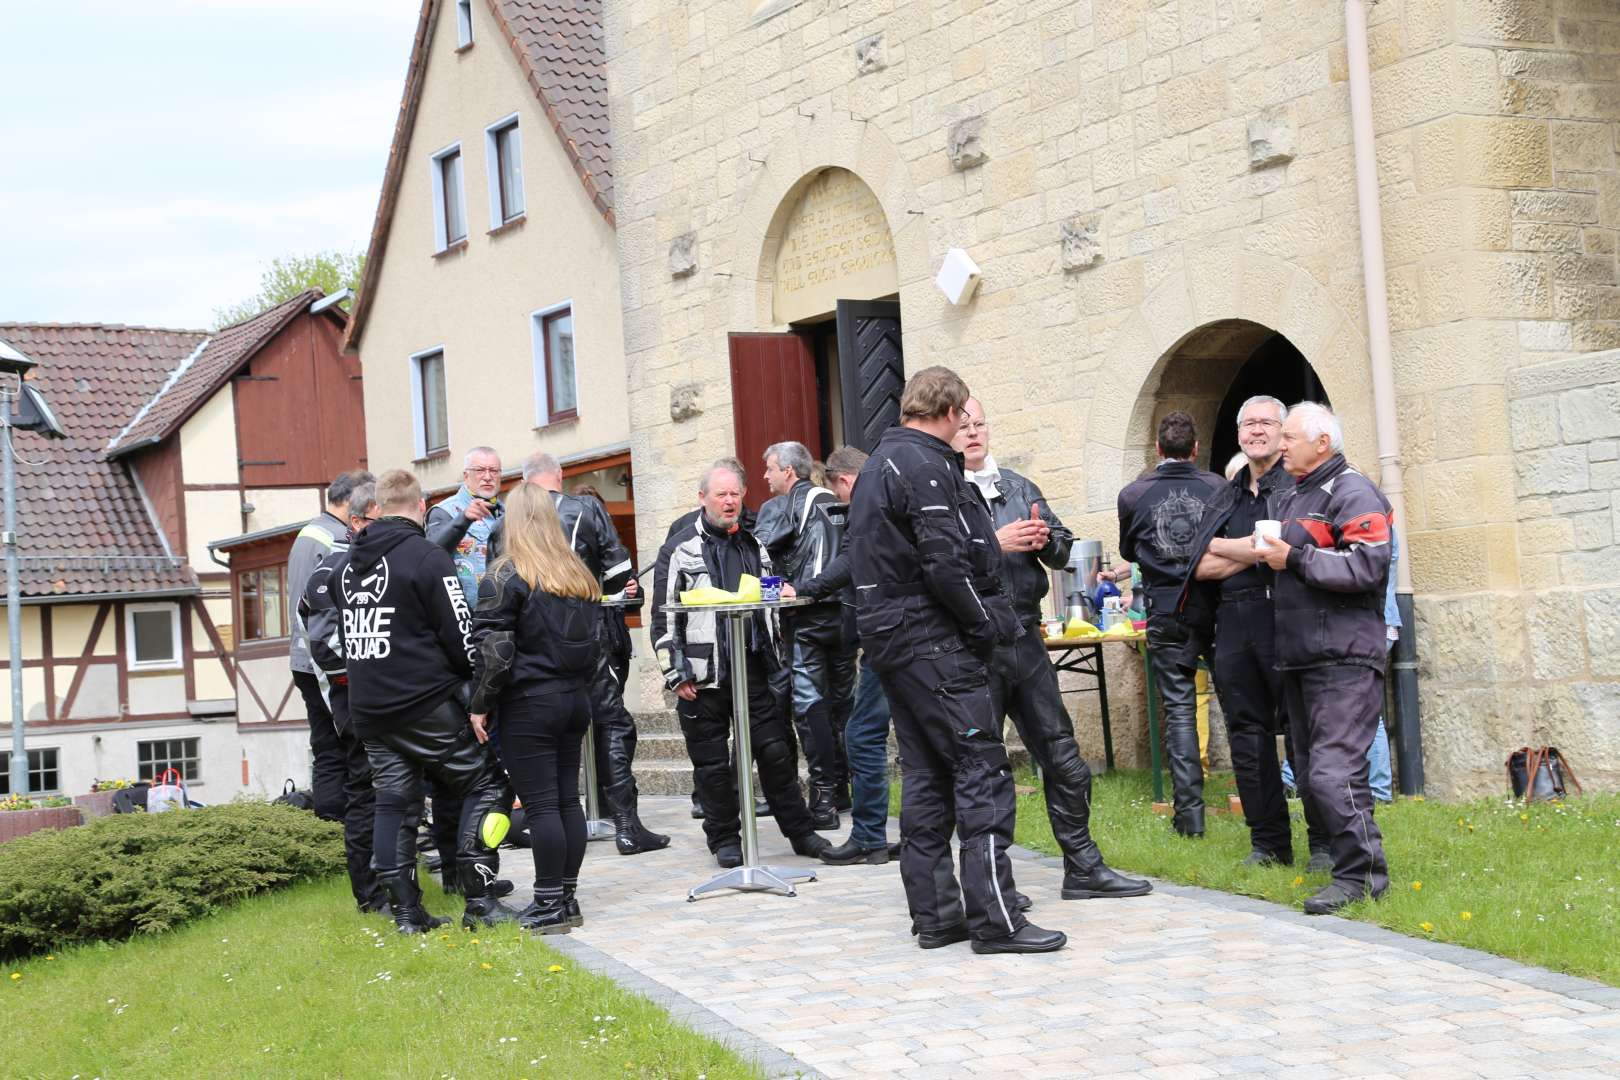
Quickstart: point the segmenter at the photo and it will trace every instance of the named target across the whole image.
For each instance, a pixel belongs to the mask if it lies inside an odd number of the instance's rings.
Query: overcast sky
[[[327,249],[363,250],[371,228],[418,12],[417,0],[76,0],[72,4],[0,2],[0,321],[75,321],[208,328],[215,310],[253,295],[266,262],[277,256]]]

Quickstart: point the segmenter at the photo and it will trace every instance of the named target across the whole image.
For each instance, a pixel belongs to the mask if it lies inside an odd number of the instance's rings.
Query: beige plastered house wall
[[[498,36],[485,5],[473,4],[474,44],[458,53],[453,5],[442,5],[429,49],[426,73],[384,259],[359,344],[365,376],[369,464],[373,472],[412,466],[415,458],[409,357],[442,345],[445,357],[450,451],[445,456],[413,464],[425,488],[458,484],[465,450],[480,443],[496,447],[508,468],[536,449],[562,456],[627,444],[629,435],[619,283],[613,229],[591,203],[508,44]],[[537,427],[532,312],[572,302],[579,419]],[[523,223],[491,236],[484,128],[514,113],[519,116],[526,215]],[[431,156],[458,140],[461,144],[468,242],[461,251],[436,257]]]
[[[1177,348],[1217,320],[1248,320],[1284,334],[1308,358],[1345,421],[1348,456],[1376,477],[1342,2],[1319,0],[1023,2],[864,0],[858,3],[642,0],[606,10],[621,266],[643,556],[654,551],[664,523],[690,505],[697,464],[732,450],[726,332],[770,329],[773,242],[797,184],[828,165],[855,172],[883,204],[896,247],[907,367],[945,362],[963,373],[994,417],[998,458],[1033,475],[1077,533],[1117,544],[1114,494],[1151,459],[1151,422],[1169,398],[1207,396],[1198,348],[1179,360]],[[1608,0],[1388,0],[1369,7],[1373,99],[1418,635],[1429,790],[1442,795],[1501,789],[1505,751],[1560,735],[1600,784],[1620,785],[1619,689],[1575,605],[1569,630],[1584,658],[1574,669],[1535,664],[1536,649],[1568,647],[1527,631],[1525,601],[1548,585],[1584,590],[1620,580],[1612,492],[1547,493],[1516,447],[1509,419],[1507,381],[1517,369],[1617,344],[1620,308],[1615,252],[1620,206],[1614,142],[1620,105],[1620,8]],[[1134,663],[1112,663],[1115,730],[1126,760],[1146,760]],[[984,271],[977,298],[956,309],[931,280],[949,247],[964,247]],[[953,124],[982,116],[984,162],[959,170],[945,149]],[[1291,161],[1251,165],[1250,124],[1292,138]],[[1060,232],[1065,224],[1094,232],[1099,258],[1066,270]],[[677,279],[667,265],[672,240],[696,233],[697,271]],[[1099,757],[1090,699],[1076,706],[1088,757]],[[1554,683],[1559,711],[1535,708]]]

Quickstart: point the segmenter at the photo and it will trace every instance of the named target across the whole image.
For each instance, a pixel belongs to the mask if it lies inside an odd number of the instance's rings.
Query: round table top
[[[724,603],[689,605],[674,603],[666,605],[664,610],[672,612],[701,612],[736,613],[772,609],[787,609],[808,606],[816,602],[808,598],[796,597],[795,598],[775,601],[759,601]]]

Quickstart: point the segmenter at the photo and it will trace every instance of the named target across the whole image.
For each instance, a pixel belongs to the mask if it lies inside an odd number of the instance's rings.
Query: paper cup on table
[[[1280,539],[1282,524],[1279,520],[1266,520],[1255,521],[1255,534],[1256,538],[1255,547],[1262,550],[1269,548],[1269,540]]]

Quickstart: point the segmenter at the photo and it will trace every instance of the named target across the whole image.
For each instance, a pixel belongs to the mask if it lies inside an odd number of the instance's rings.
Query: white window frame
[[[575,365],[576,419],[580,411],[578,399],[580,389],[579,370],[579,360],[580,354],[578,313],[571,298],[536,310],[530,313],[532,368],[534,386],[536,428],[552,427],[547,387],[545,321],[547,317],[572,308],[574,319],[574,353]]]
[[[131,671],[179,670],[185,665],[185,659],[180,620],[181,614],[180,605],[172,603],[144,603],[125,605],[126,667]],[[167,612],[170,618],[174,657],[167,660],[139,661],[136,654],[135,615],[139,612],[149,612],[153,611]]]
[[[419,461],[428,458],[426,435],[425,400],[423,395],[422,360],[433,355],[447,356],[447,351],[443,345],[438,345],[410,354],[409,361],[415,459]],[[450,400],[448,370],[446,365],[445,374],[445,397],[446,445],[450,440]]]
[[[29,757],[29,797],[59,795],[63,793],[62,780],[61,746],[36,747],[31,746],[26,748],[25,752]],[[34,787],[34,769],[32,765],[32,755],[38,754],[42,764],[39,772],[45,772],[44,760],[47,753],[56,753],[56,765],[57,783],[55,787]],[[5,777],[9,794],[9,780],[10,750],[4,752],[4,769],[0,771]]]
[[[472,45],[474,40],[472,20],[472,5],[471,0],[456,0],[457,34],[458,49],[464,49]]]
[[[515,147],[519,160],[519,180],[522,185],[522,127],[519,113],[514,112],[488,125],[484,130],[486,154],[486,176],[489,199],[490,230],[498,229],[509,221],[503,217],[499,152],[497,138],[498,133],[510,127],[515,129]],[[526,216],[527,201],[525,190],[523,196],[524,209],[511,219],[515,221]],[[463,175],[465,187],[465,169]]]
[[[201,768],[204,759],[201,748],[201,735],[181,734],[172,736],[160,736],[137,740],[134,766],[132,773],[138,780],[141,766],[141,747],[146,744],[161,742],[171,743],[195,740],[197,744],[196,763],[196,776],[188,776],[183,769],[178,770],[181,774],[183,782],[188,789],[202,785]],[[156,782],[163,771],[153,768],[152,782]],[[174,757],[170,756],[165,759],[171,763],[168,767],[173,767]],[[179,760],[185,760],[186,755],[182,753]]]
[[[446,217],[446,199],[444,187],[443,160],[452,154],[460,154],[462,148],[459,140],[431,154],[430,165],[434,218],[434,239],[436,252],[444,252],[450,245]],[[461,216],[464,226],[467,220],[466,209],[466,159],[462,155],[461,200]],[[467,238],[463,237],[455,242],[462,242]]]

